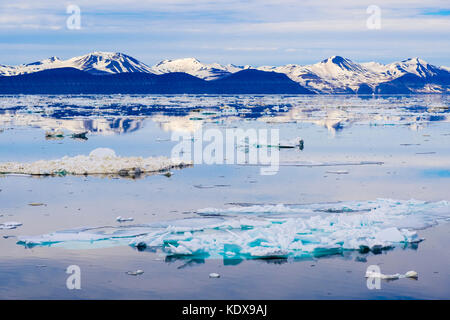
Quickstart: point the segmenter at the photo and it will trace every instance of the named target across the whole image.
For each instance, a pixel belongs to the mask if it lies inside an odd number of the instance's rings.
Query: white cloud
[[[393,60],[418,55],[429,60],[436,59],[442,64],[449,64],[448,57],[450,29],[450,19],[446,16],[423,15],[426,11],[450,8],[449,0],[376,0],[343,0],[339,1],[301,0],[155,0],[148,1],[128,0],[77,0],[65,1],[43,0],[0,1],[0,42],[3,48],[12,41],[11,45],[23,45],[28,49],[29,61],[34,61],[36,57],[31,47],[49,46],[48,55],[60,54],[50,45],[57,43],[61,53],[68,56],[95,50],[114,50],[137,54],[149,63],[169,57],[195,56],[235,63],[256,63],[271,64],[312,62],[333,54],[349,55],[357,60]],[[82,30],[68,32],[66,28],[67,4],[76,4],[81,8]],[[381,8],[381,30],[368,30],[366,26],[366,7],[373,3]],[[0,52],[1,63],[8,63],[18,57],[22,59],[26,52],[19,52],[9,47],[8,51]],[[45,49],[39,49],[42,55]]]

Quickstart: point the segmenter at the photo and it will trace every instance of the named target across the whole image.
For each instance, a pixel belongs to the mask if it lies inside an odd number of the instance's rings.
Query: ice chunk
[[[10,174],[55,175],[64,176],[68,174],[76,175],[97,174],[119,174],[127,176],[136,176],[143,173],[158,172],[168,170],[172,168],[180,168],[191,165],[191,163],[186,163],[180,160],[163,157],[154,158],[152,157],[147,158],[137,157],[118,157],[113,150],[106,148],[99,148],[92,151],[89,156],[81,155],[70,157],[66,156],[60,159],[54,160],[42,160],[31,163],[22,163],[12,162],[0,163],[0,174]]]
[[[409,271],[405,273],[405,277],[408,278],[413,278],[417,279],[418,277],[418,273],[415,271]]]
[[[0,229],[14,229],[22,225],[22,223],[18,222],[3,222],[5,223],[0,223]]]
[[[45,206],[45,204],[43,203],[33,202],[28,204],[30,206]]]
[[[345,170],[335,170],[333,171],[326,171],[326,173],[333,174],[349,174],[349,171]]]
[[[124,218],[120,216],[119,215],[116,219],[117,222],[129,222],[134,220],[135,219],[131,217],[127,218]]]
[[[209,276],[211,278],[220,278],[220,274],[216,273],[210,273]]]
[[[385,274],[378,272],[371,271],[367,271],[365,275],[366,278],[379,278],[385,280],[395,280],[403,278],[410,278],[417,279],[419,274],[415,271],[409,271],[404,274],[398,274],[400,273],[392,274]]]
[[[341,253],[347,250],[378,252],[388,247],[402,246],[406,243],[418,242],[418,238],[415,230],[448,220],[450,216],[450,205],[447,201],[431,202],[408,200],[377,199],[370,201],[357,201],[295,205],[252,205],[234,206],[227,209],[214,208],[199,210],[203,215],[209,212],[219,213],[213,218],[207,215],[195,218],[161,221],[146,225],[90,228],[62,231],[36,237],[19,237],[19,245],[54,245],[70,248],[119,245],[130,245],[139,249],[151,248],[165,255],[232,259],[280,258],[318,256]]]
[[[139,269],[140,270],[132,271],[127,271],[126,274],[135,276],[140,275],[144,273],[144,271]]]
[[[365,275],[366,278],[378,278],[386,280],[395,280],[400,278],[401,276],[399,273],[388,275],[382,273],[370,271],[367,271]]]
[[[89,131],[83,131],[85,132],[73,133],[71,136],[71,138],[76,139],[84,140],[88,140],[88,138],[86,136],[88,132]]]
[[[63,131],[58,129],[59,130],[56,130],[46,131],[45,134],[46,137],[62,137],[64,136],[64,132]]]

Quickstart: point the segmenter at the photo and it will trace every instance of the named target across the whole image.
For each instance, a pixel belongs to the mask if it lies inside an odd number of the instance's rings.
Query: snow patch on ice
[[[54,160],[41,160],[31,163],[24,163],[12,162],[0,163],[0,174],[20,174],[43,175],[58,175],[63,176],[68,174],[75,175],[100,174],[118,174],[124,176],[130,175],[135,176],[144,173],[157,172],[178,167],[183,167],[191,165],[180,160],[163,157],[151,157],[147,158],[137,157],[122,157],[116,156],[115,151],[107,148],[99,148],[92,151],[89,156],[81,155],[72,157],[66,156],[60,159]]]

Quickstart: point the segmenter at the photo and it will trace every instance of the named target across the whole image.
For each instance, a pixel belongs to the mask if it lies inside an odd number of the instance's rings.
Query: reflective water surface
[[[18,244],[20,237],[36,237],[60,231],[89,227],[113,227],[159,223],[190,218],[208,219],[211,212],[230,215],[229,208],[259,207],[269,205],[306,206],[352,202],[370,203],[382,198],[397,201],[419,200],[432,203],[450,199],[448,191],[450,186],[450,99],[443,95],[366,97],[344,96],[160,96],[96,96],[0,96],[0,161],[26,162],[86,154],[99,147],[112,148],[119,156],[169,156],[176,142],[170,140],[173,133],[194,133],[200,129],[255,128],[280,129],[280,140],[304,139],[304,149],[280,149],[280,162],[300,164],[281,167],[276,175],[260,175],[259,166],[196,164],[192,167],[173,171],[171,176],[159,174],[137,178],[89,176],[39,177],[0,175],[0,223],[15,221],[23,224],[15,229],[0,229],[0,298],[247,298],[306,299],[325,298],[449,298],[449,271],[450,253],[446,245],[449,241],[448,210],[439,213],[440,219],[434,219],[430,209],[420,209],[421,216],[433,226],[417,230],[417,236],[426,240],[393,247],[389,250],[341,251],[325,255],[315,254],[297,258],[273,255],[266,259],[229,259],[200,255],[178,255],[159,249],[140,250],[125,243],[112,246],[99,246],[93,241],[70,248],[52,245],[26,246]],[[403,279],[383,283],[380,290],[368,290],[364,276],[367,266],[378,263],[383,273],[392,274],[414,270],[419,273],[419,280]],[[82,290],[67,290],[65,269],[74,263],[82,269]],[[64,136],[48,138],[45,133],[50,130],[63,130]],[[129,276],[126,271],[144,270],[141,276]],[[134,218],[132,222],[116,222],[118,216]],[[72,133],[86,132],[86,139],[73,138]],[[400,213],[415,219],[412,207]],[[320,214],[348,215],[352,213],[325,211]],[[213,271],[222,276],[213,280],[207,276]],[[246,212],[245,217],[253,219],[259,212]],[[231,219],[242,219],[233,212]],[[268,242],[281,241],[266,237]]]

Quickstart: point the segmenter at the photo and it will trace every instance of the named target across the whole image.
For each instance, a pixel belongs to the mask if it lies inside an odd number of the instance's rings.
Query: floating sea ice
[[[209,276],[211,278],[220,278],[220,274],[216,273],[210,273]]]
[[[46,131],[45,134],[46,137],[62,137],[64,136],[64,132],[61,130],[53,130],[49,131]]]
[[[399,279],[401,275],[399,273],[388,275],[382,273],[370,271],[367,271],[365,275],[366,278],[379,278],[385,280],[394,280]]]
[[[5,223],[0,223],[0,229],[15,229],[23,224],[19,222],[3,222]]]
[[[278,147],[281,148],[298,148],[301,150],[305,149],[304,148],[304,141],[302,138],[298,137],[295,137],[297,138],[289,139],[291,140],[280,141]]]
[[[32,202],[32,203],[27,204],[30,206],[45,206],[45,204],[43,203]]]
[[[409,271],[405,273],[405,277],[408,278],[418,278],[418,273],[415,271]]]
[[[80,248],[79,242],[88,247],[103,243],[110,245],[121,245],[128,244],[141,250],[148,248],[170,256],[183,256],[209,258],[238,259],[306,257],[339,254],[346,250],[369,251],[377,252],[385,248],[401,246],[420,241],[416,230],[431,226],[441,221],[447,221],[450,217],[450,203],[445,201],[431,202],[408,200],[377,199],[372,201],[357,201],[294,205],[248,205],[219,209],[214,208],[199,210],[201,217],[156,222],[151,224],[135,226],[106,227],[64,231],[36,237],[19,237],[19,244],[28,245],[57,245],[68,248]]]
[[[419,274],[415,271],[409,271],[404,274],[398,274],[400,273],[392,274],[385,274],[377,272],[369,271],[367,271],[365,275],[366,278],[379,278],[385,280],[395,280],[403,278],[408,278],[417,279]]]
[[[71,138],[76,139],[84,140],[88,140],[88,138],[86,136],[88,132],[89,131],[83,131],[85,132],[73,133],[71,136]]]
[[[132,221],[135,219],[131,217],[127,218],[124,218],[120,216],[119,215],[116,219],[117,222],[127,222]]]
[[[132,271],[127,271],[126,274],[135,276],[140,275],[144,273],[144,271],[139,269],[140,270]]]
[[[174,168],[190,167],[191,163],[186,163],[180,160],[163,157],[154,158],[152,157],[147,158],[137,157],[123,157],[117,156],[113,150],[106,148],[99,148],[92,151],[89,156],[81,155],[72,157],[66,156],[60,159],[52,160],[42,160],[31,163],[20,163],[14,162],[0,163],[0,174],[21,174],[44,175],[56,175],[63,176],[69,174],[76,175],[99,174],[112,174],[124,176],[136,176],[145,173],[165,171]]]
[[[395,227],[385,229],[381,230],[375,234],[375,239],[379,241],[381,243],[387,242],[396,243],[404,242],[405,241],[407,237],[406,237]]]
[[[349,174],[349,172],[345,170],[335,170],[333,171],[326,171],[326,173],[333,174]]]

